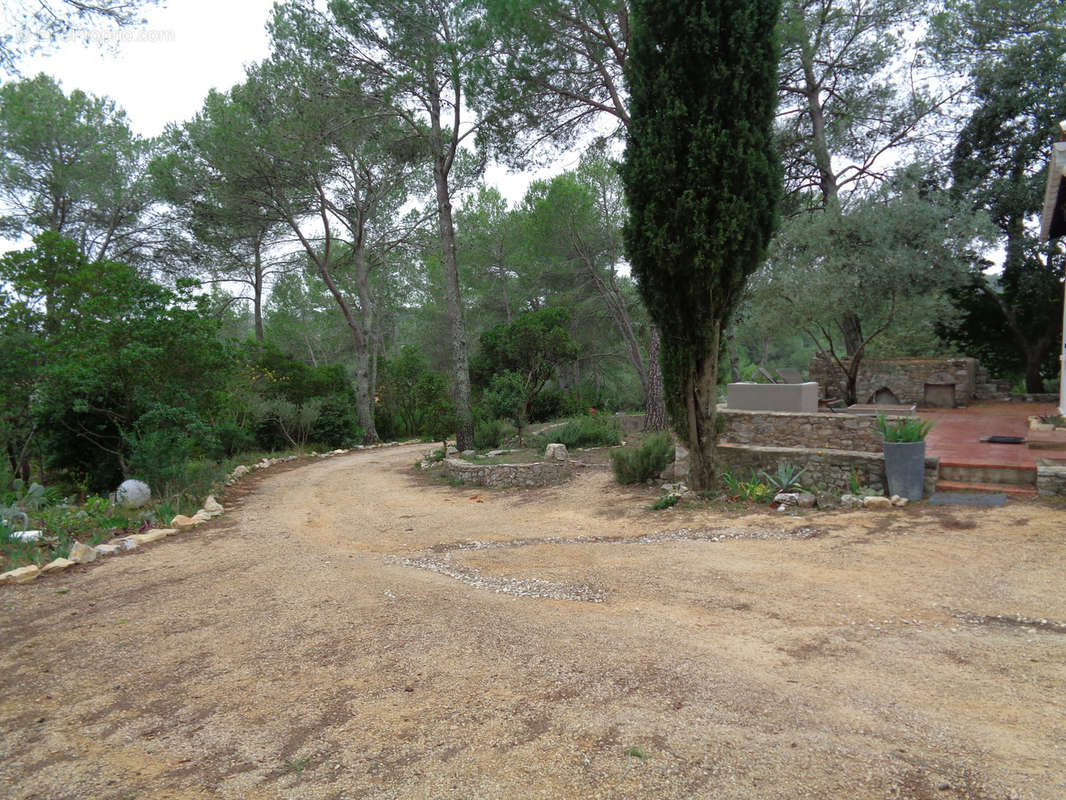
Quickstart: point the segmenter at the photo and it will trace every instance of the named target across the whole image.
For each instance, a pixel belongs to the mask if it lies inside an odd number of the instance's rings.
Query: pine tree
[[[781,168],[773,146],[773,123],[776,104],[778,48],[774,33],[781,0],[637,0],[632,4],[630,53],[625,72],[631,95],[631,116],[623,174],[631,215],[625,233],[632,268],[650,314],[662,333],[663,369],[667,403],[675,429],[688,446],[691,459],[690,481],[695,488],[710,488],[715,477],[715,420],[718,364],[721,336],[749,275],[759,266],[774,228],[781,191]]]

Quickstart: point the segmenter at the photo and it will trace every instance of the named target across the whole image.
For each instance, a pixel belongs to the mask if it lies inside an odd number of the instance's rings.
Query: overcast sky
[[[144,10],[145,25],[120,31],[117,46],[103,50],[76,42],[65,42],[45,53],[21,60],[18,66],[24,76],[31,77],[42,71],[58,79],[66,93],[76,89],[111,98],[126,111],[133,131],[145,137],[161,134],[167,123],[186,121],[198,112],[209,89],[226,90],[243,79],[245,66],[269,56],[269,39],[266,28],[275,0],[170,0],[167,7],[150,7]],[[486,182],[497,186],[512,203],[520,199],[532,176],[508,174],[502,167],[494,166],[487,171]],[[577,154],[561,159],[555,168],[538,173],[544,175],[576,166]],[[105,38],[110,33],[102,28],[89,33]]]
[[[210,88],[226,89],[243,79],[244,66],[267,57],[270,43],[265,29],[274,0],[170,0],[169,7],[148,7],[144,12],[147,24],[117,33],[122,39],[111,52],[73,42],[61,43],[55,50],[20,61],[20,71],[27,77],[43,72],[58,78],[67,94],[74,88],[113,98],[127,112],[132,128],[143,136],[157,136],[168,122],[184,121],[196,114]],[[107,35],[103,29],[92,33]]]

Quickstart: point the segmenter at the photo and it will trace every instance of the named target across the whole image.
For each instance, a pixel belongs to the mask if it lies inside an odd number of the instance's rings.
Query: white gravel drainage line
[[[0,573],[0,585],[28,583],[41,575],[61,572],[75,565],[93,562],[100,556],[116,555],[176,533],[180,530],[188,529],[221,515],[225,510],[211,495],[205,500],[204,506],[191,517],[176,515],[171,522],[171,528],[152,529],[145,532],[117,538],[105,544],[91,546],[75,541],[67,558],[57,558],[42,567],[29,565]],[[297,455],[273,459],[265,458],[251,466],[239,465],[227,478],[226,485],[232,485],[253,471],[264,469],[279,463],[295,460]],[[340,449],[321,454],[312,451],[311,457],[324,458],[348,453],[352,450]],[[358,446],[353,450],[359,450],[398,446],[398,441],[385,444],[366,446]]]
[[[580,602],[603,603],[607,594],[602,590],[586,585],[564,584],[538,578],[508,579],[482,576],[479,569],[466,567],[451,563],[448,557],[429,556],[421,558],[403,558],[396,556],[385,556],[386,563],[397,563],[403,566],[430,571],[450,577],[472,588],[520,597],[575,601]]]

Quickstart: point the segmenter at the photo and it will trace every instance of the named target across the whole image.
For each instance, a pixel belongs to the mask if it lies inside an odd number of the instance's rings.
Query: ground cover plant
[[[618,483],[625,484],[643,483],[659,475],[674,460],[675,448],[671,436],[665,432],[658,432],[646,436],[638,446],[624,448],[610,452],[611,468]]]
[[[541,450],[549,443],[562,443],[569,449],[620,445],[622,440],[620,426],[611,416],[602,414],[584,415],[537,435],[532,445]]]

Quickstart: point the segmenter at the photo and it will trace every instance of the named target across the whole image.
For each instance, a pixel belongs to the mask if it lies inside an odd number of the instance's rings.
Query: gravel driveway
[[[73,571],[0,591],[0,797],[25,800],[203,798],[325,800],[348,798],[873,798],[1041,800],[1066,797],[1066,512],[1035,500],[995,509],[907,508],[885,513],[727,514],[681,509],[648,511],[652,490],[617,488],[606,471],[586,470],[565,486],[531,491],[491,491],[435,484],[410,468],[425,446],[366,451],[259,474],[226,498],[226,516],[197,529]]]

